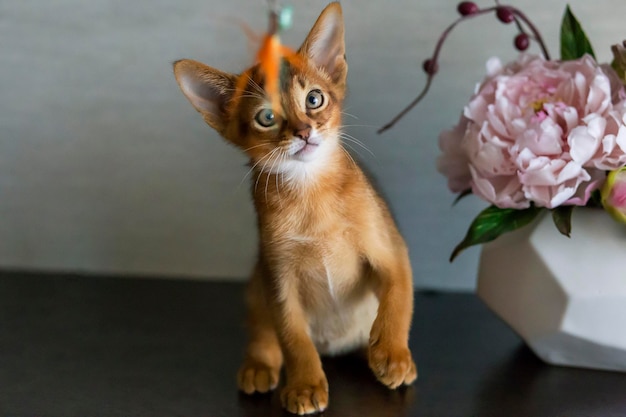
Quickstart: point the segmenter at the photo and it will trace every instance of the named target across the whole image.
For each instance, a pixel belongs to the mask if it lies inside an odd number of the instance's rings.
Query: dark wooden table
[[[237,392],[234,377],[240,361],[244,341],[242,291],[240,284],[144,279],[103,278],[0,272],[0,416],[113,417],[117,416],[258,417],[284,416],[276,394],[247,397]],[[389,391],[375,380],[361,357],[351,356],[324,360],[330,386],[330,406],[323,416],[362,417],[428,416],[437,417],[626,417],[626,374],[551,367],[540,362],[503,323],[493,316],[475,296],[470,294],[417,293],[411,346],[418,363],[420,376],[415,386],[397,391]]]

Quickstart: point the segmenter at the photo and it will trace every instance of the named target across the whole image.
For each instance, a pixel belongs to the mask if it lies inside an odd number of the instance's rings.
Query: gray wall
[[[245,160],[206,126],[184,98],[173,80],[170,63],[177,58],[191,57],[233,72],[247,66],[252,55],[243,32],[232,20],[238,18],[261,30],[265,27],[265,3],[260,0],[92,0],[23,1],[5,0],[0,5],[0,268],[63,270],[103,273],[157,274],[162,276],[241,279],[248,274],[255,252],[255,225],[245,177]],[[374,131],[413,97],[424,81],[420,62],[429,55],[440,31],[455,17],[456,1],[429,0],[345,1],[350,94],[346,110],[359,119],[346,118],[350,133],[362,141],[375,156],[359,148],[363,161],[378,178],[393,207],[411,250],[416,286],[461,289],[474,288],[478,250],[470,250],[451,265],[446,262],[451,249],[463,235],[471,219],[485,204],[472,197],[452,209],[452,197],[435,168],[438,131],[455,123],[465,101],[484,72],[484,61],[495,53],[508,60],[517,54],[510,46],[514,30],[489,17],[463,24],[453,34],[443,53],[440,74],[427,100],[391,132],[379,137]],[[624,0],[570,0],[571,6],[581,19],[602,61],[610,57],[608,46],[626,38]],[[517,2],[544,32],[553,55],[558,55],[557,32],[565,1],[522,0]],[[298,46],[327,0],[294,2],[297,25],[285,35],[286,42]]]

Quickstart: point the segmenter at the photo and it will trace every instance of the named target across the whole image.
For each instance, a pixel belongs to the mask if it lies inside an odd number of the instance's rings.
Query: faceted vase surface
[[[521,336],[532,350],[544,361],[552,364],[609,370],[626,371],[626,227],[613,221],[605,211],[598,209],[577,208],[573,213],[571,239],[558,233],[550,215],[544,216],[530,225],[511,233],[506,234],[483,246],[480,261],[477,290],[479,297]]]

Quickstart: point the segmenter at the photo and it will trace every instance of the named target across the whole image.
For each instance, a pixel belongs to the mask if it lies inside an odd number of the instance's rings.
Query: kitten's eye
[[[309,109],[315,109],[319,108],[323,105],[324,101],[324,97],[321,91],[316,89],[309,92],[306,98],[306,107]]]
[[[255,117],[255,121],[262,127],[267,128],[274,126],[276,123],[276,119],[274,114],[271,109],[262,109],[257,113]]]

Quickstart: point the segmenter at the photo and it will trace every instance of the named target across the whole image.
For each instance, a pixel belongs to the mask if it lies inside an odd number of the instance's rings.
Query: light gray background
[[[171,61],[187,56],[230,71],[239,71],[249,63],[253,53],[235,19],[240,19],[259,31],[266,27],[265,2],[261,0],[63,0],[47,1],[3,0],[0,7],[0,267],[181,277],[243,279],[248,274],[255,255],[255,224],[246,181],[240,184],[247,170],[244,158],[209,129],[180,93],[171,72]],[[483,77],[485,59],[496,54],[507,60],[517,56],[511,45],[515,31],[488,16],[460,25],[444,48],[440,73],[426,101],[389,133],[379,137],[374,131],[412,99],[425,80],[420,63],[430,54],[439,33],[456,17],[456,1],[428,0],[344,1],[350,92],[346,110],[359,119],[347,118],[348,132],[360,139],[375,156],[359,148],[363,161],[377,177],[396,214],[411,251],[416,286],[466,290],[474,288],[478,249],[466,251],[452,266],[447,261],[451,249],[462,238],[471,219],[486,204],[471,197],[452,209],[453,196],[435,169],[438,131],[453,125],[475,85]],[[602,62],[610,58],[609,45],[626,38],[626,3],[622,0],[570,0],[571,6],[584,25]],[[544,34],[553,55],[558,56],[558,29],[566,1],[523,0],[515,3],[533,18]],[[296,26],[284,35],[285,42],[297,47],[327,1],[293,1]]]

